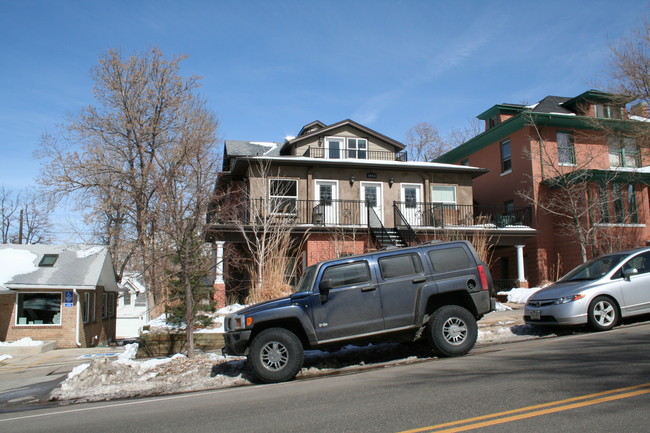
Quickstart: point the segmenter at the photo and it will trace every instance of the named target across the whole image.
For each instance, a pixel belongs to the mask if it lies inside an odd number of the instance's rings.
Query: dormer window
[[[368,140],[363,138],[327,137],[325,140],[325,156],[329,159],[368,159]]]
[[[620,106],[616,106],[605,104],[594,104],[595,117],[600,118],[622,119],[623,115],[622,114],[622,109]]]

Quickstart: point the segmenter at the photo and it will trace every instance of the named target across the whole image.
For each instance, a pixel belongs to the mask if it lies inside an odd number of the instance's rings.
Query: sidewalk
[[[34,354],[25,353],[21,354],[16,353],[12,354],[12,358],[0,361],[0,410],[4,407],[37,402],[47,400],[51,390],[58,382],[62,381],[73,368],[90,360],[94,357],[105,356],[115,356],[124,350],[120,347],[96,347],[92,348],[58,349]]]

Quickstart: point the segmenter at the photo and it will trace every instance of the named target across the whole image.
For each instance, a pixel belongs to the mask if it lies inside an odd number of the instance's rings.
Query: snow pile
[[[198,329],[194,332],[201,333],[224,333],[224,319],[226,315],[240,310],[246,307],[246,305],[234,304],[220,309],[210,315],[212,318],[212,325],[202,329]],[[179,326],[167,322],[167,318],[166,314],[163,314],[151,320],[147,324],[151,333],[167,333],[171,331],[183,331],[187,328],[184,323]]]
[[[135,361],[126,356],[114,361],[106,358],[95,359],[89,364],[82,365],[50,394],[50,400],[75,400],[79,402],[94,401],[157,395],[222,388],[251,383],[242,374],[245,363],[243,358],[237,359],[209,354],[198,354],[192,359],[178,354],[170,358]]]
[[[14,358],[13,357],[13,356],[6,354],[4,355],[0,355],[0,362],[10,359]]]
[[[507,303],[525,304],[530,296],[542,288],[536,287],[533,288],[514,288],[508,291],[498,292],[496,295],[507,296]]]
[[[96,254],[103,251],[106,248],[102,246],[94,246],[94,247],[83,249],[76,251],[76,257],[81,259],[82,258],[86,258]]]
[[[0,342],[0,346],[30,346],[28,347],[36,346],[40,346],[44,344],[44,342],[42,341],[37,340],[33,340],[29,337],[25,337],[21,339],[13,342]]]

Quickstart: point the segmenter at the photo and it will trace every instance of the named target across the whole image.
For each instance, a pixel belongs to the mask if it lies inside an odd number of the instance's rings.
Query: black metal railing
[[[394,218],[394,222],[395,228],[401,237],[407,245],[416,245],[420,243],[420,240],[405,216],[403,215],[398,206],[395,203],[393,206]]]
[[[502,228],[516,226],[531,227],[531,207],[524,207],[506,208],[502,206],[461,205],[455,204],[414,202],[394,202],[394,206],[399,209],[411,226],[416,227],[475,227],[480,226]]]
[[[406,151],[396,153],[388,151],[382,151],[361,149],[344,147],[336,149],[332,148],[327,149],[320,147],[309,146],[303,155],[304,157],[334,159],[355,159],[372,160],[395,161],[399,161],[404,162],[408,161],[408,155]]]
[[[283,224],[294,224],[322,226],[367,226],[369,221],[366,207],[363,201],[355,200],[300,200],[285,197],[274,199],[254,199],[216,212],[212,220],[220,224],[227,224],[233,221],[238,221],[250,224],[255,220],[264,219]],[[409,243],[412,237],[407,232],[416,228],[459,228],[474,227],[499,228],[532,227],[532,213],[530,207],[516,207],[507,209],[503,206],[487,206],[395,201],[393,205],[393,224],[395,228],[404,232],[399,234]]]

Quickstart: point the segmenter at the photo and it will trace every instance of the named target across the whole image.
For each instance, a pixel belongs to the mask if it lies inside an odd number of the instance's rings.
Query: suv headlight
[[[228,326],[228,330],[239,330],[244,329],[251,326],[253,322],[252,317],[248,317],[244,315],[235,315],[230,318]]]
[[[564,304],[582,299],[586,296],[583,294],[576,294],[578,295],[573,295],[565,297],[558,298],[554,300],[554,305]]]

